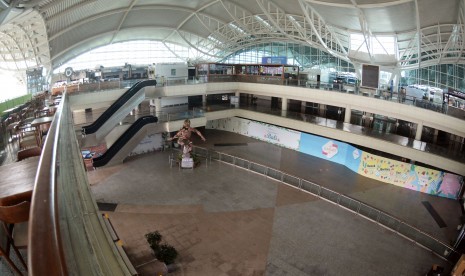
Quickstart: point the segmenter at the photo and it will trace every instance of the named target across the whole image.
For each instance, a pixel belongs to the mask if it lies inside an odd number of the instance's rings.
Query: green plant
[[[191,152],[190,155],[190,156],[193,160],[194,166],[196,166],[200,164],[200,159],[197,155],[197,154]],[[179,162],[183,161],[182,160],[182,153],[179,153],[177,156],[178,163]]]
[[[155,252],[155,256],[158,260],[163,262],[167,265],[174,263],[175,260],[178,255],[178,253],[176,249],[172,246],[167,244],[161,244],[158,249],[159,250],[154,250]]]
[[[162,235],[157,231],[146,233],[145,236],[146,239],[153,251],[155,256],[159,261],[163,262],[167,265],[172,264],[178,255],[178,253],[176,249],[172,246],[166,243],[160,244],[162,239]]]
[[[150,232],[144,235],[151,248],[155,251],[159,248],[159,245],[161,241],[162,237],[162,235],[157,231],[153,231],[155,232]]]

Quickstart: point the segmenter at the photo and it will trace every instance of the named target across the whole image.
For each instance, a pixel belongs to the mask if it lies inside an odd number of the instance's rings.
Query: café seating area
[[[2,161],[0,168],[0,210],[0,258],[9,270],[16,275],[28,275],[26,251],[28,239],[28,225],[30,209],[35,178],[44,142],[54,117],[55,111],[62,97],[53,97],[44,92],[35,96],[28,102],[22,105],[3,112],[1,130],[4,137],[4,151],[9,156]]]
[[[47,93],[43,93],[36,95],[28,102],[20,106],[3,111],[4,119],[2,123],[2,127],[6,133],[8,142],[8,146],[12,146],[17,145],[18,150],[23,150],[37,147],[41,148],[45,137],[52,121],[57,107],[61,100],[61,96],[53,97]]]
[[[33,153],[30,153],[28,158],[22,157],[21,161],[15,162],[0,166],[0,173],[2,176],[0,179],[0,260],[2,257],[14,273],[20,275],[27,274],[27,267],[25,254],[28,242],[28,225],[31,201],[34,187],[34,182],[39,162],[40,149],[35,149]]]

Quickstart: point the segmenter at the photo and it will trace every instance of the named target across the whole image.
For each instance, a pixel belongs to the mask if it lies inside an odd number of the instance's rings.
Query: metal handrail
[[[194,151],[201,150],[207,153],[209,159],[215,159],[222,162],[260,174],[272,179],[309,193],[329,202],[363,217],[407,239],[432,252],[439,257],[447,261],[454,262],[458,260],[459,254],[453,247],[445,243],[425,232],[390,214],[384,212],[366,203],[356,200],[349,196],[339,193],[327,188],[305,179],[300,178],[267,166],[251,161],[246,160],[250,164],[246,167],[237,165],[236,159],[245,160],[243,158],[201,147],[194,146]],[[298,186],[283,181],[286,175],[298,180]],[[356,203],[353,209],[342,204],[341,198],[346,198],[350,200],[350,203]],[[409,236],[405,233],[402,233],[402,225],[411,229],[414,231],[413,237]],[[421,241],[420,238],[421,236],[434,242],[437,246],[434,247]],[[252,164],[265,168],[263,173],[251,169]],[[305,188],[303,182],[308,183],[317,188],[316,192]],[[396,222],[392,226],[387,223],[383,223],[382,217],[389,218]],[[270,170],[281,174],[280,180],[268,174]],[[375,216],[371,217],[362,213],[362,210],[368,210],[371,212],[375,212]],[[323,189],[336,196],[334,197],[325,197],[322,193]]]
[[[67,266],[64,255],[58,219],[57,186],[57,162],[60,127],[63,111],[63,99],[56,112],[44,143],[36,177],[35,182],[30,214],[28,240],[28,259],[29,275],[67,275]],[[67,97],[65,92],[64,97]]]
[[[36,178],[32,201],[29,224],[28,249],[29,275],[35,276],[50,275],[67,275],[71,274],[82,275],[131,275],[132,264],[126,263],[109,233],[104,221],[99,214],[97,205],[90,189],[72,122],[67,95],[65,94],[53,120],[43,148]]]

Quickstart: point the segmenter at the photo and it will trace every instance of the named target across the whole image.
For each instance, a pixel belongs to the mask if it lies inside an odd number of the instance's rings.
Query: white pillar
[[[373,126],[374,117],[372,113],[366,112],[362,117],[362,122],[364,127],[368,128],[372,128]]]
[[[346,106],[345,111],[344,123],[350,123],[351,117],[351,108],[350,106]]]
[[[415,136],[415,140],[421,140],[422,132],[423,128],[423,124],[422,122],[418,122]]]
[[[306,102],[305,101],[301,101],[301,113],[305,113],[306,109]]]
[[[161,98],[159,97],[160,98],[155,98],[154,101],[155,110],[155,114],[159,112],[161,112]]]
[[[326,105],[322,104],[319,104],[318,107],[318,115],[321,117],[325,117],[326,115]]]
[[[396,70],[398,69],[394,70],[393,76],[392,77],[394,81],[393,83],[394,91],[392,92],[399,92],[398,90],[399,84],[401,84],[400,82],[401,74],[400,70]]]
[[[437,139],[439,130],[438,129],[434,129],[434,134],[433,143],[436,144],[437,143]]]
[[[357,78],[359,79],[357,80],[361,80],[362,74],[362,65],[361,63],[353,62],[353,64]]]
[[[282,97],[282,106],[281,110],[283,111],[287,111],[288,105],[288,99],[284,97]]]
[[[205,95],[202,95],[202,106],[205,107],[207,102],[207,94],[203,94]]]

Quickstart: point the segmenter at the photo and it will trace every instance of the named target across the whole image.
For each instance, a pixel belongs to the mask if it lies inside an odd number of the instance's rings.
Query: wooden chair
[[[6,232],[5,231],[4,227],[0,227],[0,257],[3,257],[11,268],[16,274],[20,275],[22,274],[18,267],[16,265],[11,259],[7,250],[8,246],[8,237]]]
[[[0,219],[3,223],[4,230],[6,231],[6,235],[8,240],[6,252],[9,252],[9,247],[11,246],[17,255],[23,265],[27,271],[27,266],[25,261],[21,255],[18,249],[21,248],[27,248],[28,240],[28,224],[30,208],[30,202],[25,201],[18,204],[9,206],[0,206]]]
[[[19,147],[21,150],[23,149],[40,146],[41,142],[37,128],[30,125],[30,122],[24,121],[23,121],[16,127],[19,140]]]
[[[33,148],[22,149],[24,150],[19,150],[17,153],[17,162],[21,161],[30,157],[39,156],[41,155],[41,150],[43,150],[39,147],[31,147]]]

